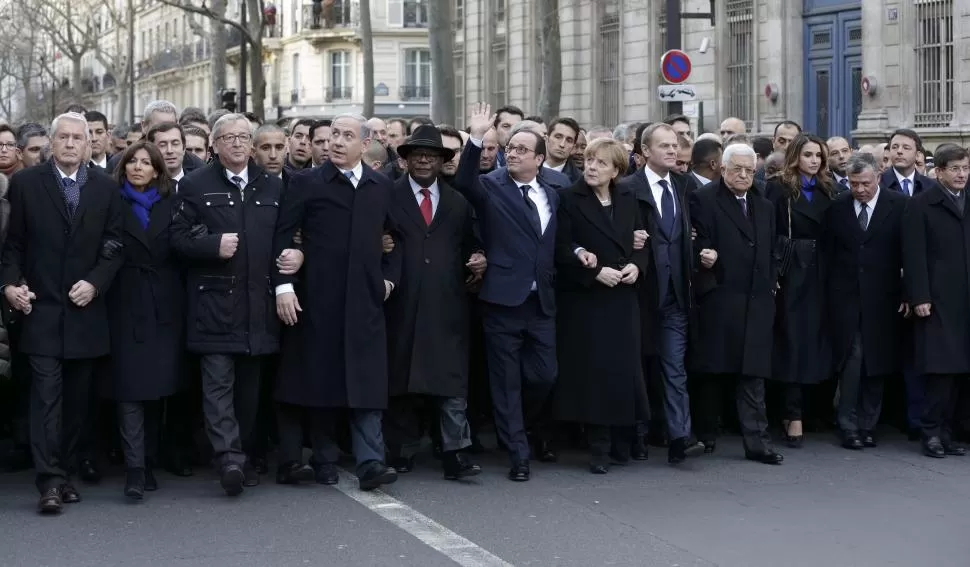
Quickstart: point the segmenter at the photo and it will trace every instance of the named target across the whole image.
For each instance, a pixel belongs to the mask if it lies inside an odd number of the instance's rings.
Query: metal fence
[[[754,6],[753,0],[728,0],[726,4],[728,43],[728,59],[726,68],[728,79],[727,106],[729,115],[743,120],[750,132],[753,126],[754,112],[754,98],[753,94],[754,84],[753,72],[754,54],[753,22]]]
[[[916,84],[917,94],[915,120],[915,127],[945,127],[951,124],[953,113],[954,86],[953,45],[953,0],[915,0],[915,28]]]

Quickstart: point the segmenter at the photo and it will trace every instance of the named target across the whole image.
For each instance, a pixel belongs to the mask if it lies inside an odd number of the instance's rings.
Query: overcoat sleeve
[[[477,209],[480,219],[484,213],[484,205],[487,199],[487,193],[479,181],[480,177],[478,166],[483,149],[470,141],[465,145],[460,159],[459,166],[454,179],[454,187]]]
[[[717,262],[710,268],[705,268],[700,261],[700,251],[707,249],[717,250],[713,240],[713,236],[716,226],[712,211],[707,207],[698,193],[691,193],[690,198],[690,205],[691,225],[697,236],[694,242],[694,249],[695,253],[692,258],[696,293],[699,297],[717,287],[716,271],[719,267]]]
[[[101,242],[101,251],[95,264],[84,280],[94,286],[99,293],[104,293],[107,289],[124,262],[122,238],[123,224],[123,203],[118,191],[110,191],[110,196],[107,214]]]
[[[306,204],[306,198],[308,194],[306,187],[307,182],[306,175],[291,176],[289,185],[283,195],[277,220],[273,244],[274,258],[278,258],[284,249],[293,248],[293,238],[303,226]],[[296,274],[292,275],[286,275],[280,274],[274,263],[271,279],[274,287],[286,284],[295,284],[299,279]]]
[[[19,285],[23,279],[23,255],[26,237],[26,214],[22,191],[23,173],[17,173],[11,179],[8,194],[11,209],[7,237],[4,243],[2,254],[0,274],[0,288],[10,285]]]
[[[565,279],[585,287],[591,287],[602,269],[600,265],[595,268],[588,268],[584,266],[575,253],[576,247],[574,233],[575,225],[573,216],[575,208],[572,203],[572,198],[568,196],[562,196],[557,211],[557,223],[555,253],[555,260],[558,273],[556,277]]]
[[[202,197],[200,191],[190,178],[183,178],[180,184],[173,220],[171,226],[171,243],[176,252],[187,259],[198,260],[214,260],[219,259],[219,252],[221,244],[222,234],[207,234],[203,236],[194,236],[192,228],[202,224]]]
[[[904,288],[908,302],[913,306],[931,302],[931,298],[929,278],[929,269],[926,258],[926,233],[927,229],[925,215],[925,206],[914,197],[908,200],[903,214],[903,236],[902,243]]]

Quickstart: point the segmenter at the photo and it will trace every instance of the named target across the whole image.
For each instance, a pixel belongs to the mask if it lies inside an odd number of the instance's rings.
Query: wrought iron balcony
[[[324,6],[322,2],[317,2],[302,6],[302,26],[305,31],[325,30],[339,28],[349,29],[358,28],[359,18],[355,5],[349,0],[335,0],[332,6]]]
[[[352,87],[328,87],[325,91],[325,98],[326,102],[330,102],[340,100],[348,100],[352,98]]]
[[[406,85],[399,88],[399,98],[402,100],[429,100],[431,96],[430,87],[429,85]]]

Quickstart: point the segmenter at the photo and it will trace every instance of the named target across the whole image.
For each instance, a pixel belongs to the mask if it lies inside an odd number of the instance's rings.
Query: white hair
[[[711,140],[717,142],[718,144],[722,144],[722,138],[718,134],[707,132],[709,133],[704,133],[696,138],[695,143],[703,140]]]
[[[214,145],[215,141],[221,136],[221,131],[229,124],[237,122],[245,122],[247,126],[248,130],[251,136],[253,129],[252,124],[245,115],[237,113],[230,113],[224,115],[217,119],[212,128],[210,143]]]
[[[356,121],[360,124],[360,130],[359,135],[362,140],[370,138],[372,133],[369,125],[368,124],[368,119],[362,115],[353,113],[342,113],[333,117],[331,124],[335,123],[340,119],[352,119]]]
[[[741,143],[734,143],[729,145],[724,149],[721,160],[722,166],[726,166],[730,164],[732,158],[736,156],[741,157],[751,157],[756,163],[757,159],[757,155],[754,149],[749,145]]]
[[[153,113],[158,113],[171,114],[175,115],[177,121],[178,113],[177,107],[172,102],[165,100],[156,100],[147,104],[144,109],[142,117],[143,121],[147,120]]]
[[[52,122],[50,131],[51,133],[51,138],[55,137],[57,133],[59,125],[64,121],[74,121],[82,124],[85,138],[85,140],[89,140],[90,136],[88,128],[88,124],[83,114],[72,112],[68,112],[55,117]]]

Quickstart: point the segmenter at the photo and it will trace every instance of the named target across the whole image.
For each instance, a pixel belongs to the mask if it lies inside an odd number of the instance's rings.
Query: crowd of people
[[[42,513],[55,513],[82,499],[74,479],[98,483],[105,459],[125,464],[124,496],[137,501],[159,487],[156,468],[189,477],[200,464],[213,464],[226,494],[236,497],[270,471],[267,455],[276,453],[275,482],[337,484],[340,455],[352,454],[361,491],[377,489],[413,469],[427,435],[448,481],[477,476],[482,427],[494,426],[497,445],[509,455],[509,480],[529,481],[532,461],[555,462],[563,446],[585,449],[592,474],[648,457],[648,446],[665,446],[670,465],[715,452],[720,432],[737,430],[748,460],[776,466],[784,461],[769,435],[769,414],[780,422],[783,445],[799,449],[812,414],[837,425],[842,446],[853,452],[878,445],[876,429],[897,376],[903,376],[906,426],[929,458],[964,455],[954,428],[963,380],[970,372],[970,224],[964,213],[970,154],[953,143],[929,152],[915,131],[895,130],[884,145],[852,149],[845,138],[820,139],[786,120],[768,137],[749,136],[744,121],[728,117],[717,132],[694,136],[689,118],[675,115],[661,122],[585,128],[568,116],[545,120],[509,106],[474,105],[464,131],[423,118],[387,120],[351,114],[264,124],[254,115],[184,109],[155,100],[133,128],[113,128],[102,113],[70,107],[50,124],[0,125],[1,285],[10,346],[6,406],[15,445],[7,464],[34,468]]]

